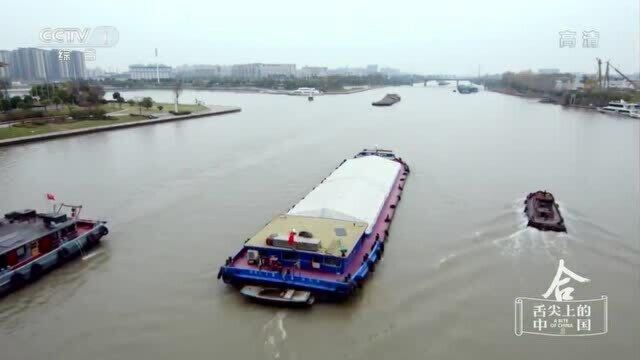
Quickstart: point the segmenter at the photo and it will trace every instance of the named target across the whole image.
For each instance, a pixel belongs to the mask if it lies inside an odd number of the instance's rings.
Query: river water
[[[0,149],[0,194],[2,210],[45,206],[44,193],[53,191],[60,200],[85,204],[84,215],[110,220],[111,232],[100,249],[87,260],[70,263],[34,284],[0,300],[0,347],[3,360],[34,359],[405,359],[637,359],[640,349],[640,122],[488,92],[462,96],[448,88],[419,86],[372,90],[356,94],[317,97],[315,101],[290,96],[184,91],[182,101],[241,106],[241,113],[106,132]],[[343,159],[374,145],[395,149],[413,168],[393,225],[384,260],[358,297],[345,304],[318,304],[309,310],[276,309],[246,302],[238,293],[216,280],[218,266],[269,219],[286,210],[308,192]],[[560,259],[573,271],[592,280],[585,284],[573,284],[577,300],[609,296],[609,333],[600,336],[572,338],[514,334],[514,298],[521,296],[540,298],[553,279]],[[525,228],[522,202],[528,192],[546,188],[555,194],[567,223],[568,234],[545,233]],[[403,101],[387,109],[369,106],[388,92],[399,92]],[[125,98],[143,95],[170,102],[169,91],[123,92]]]

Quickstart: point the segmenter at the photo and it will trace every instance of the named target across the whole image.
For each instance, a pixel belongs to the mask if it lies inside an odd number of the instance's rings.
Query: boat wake
[[[519,256],[526,252],[542,252],[551,259],[556,259],[568,255],[568,236],[564,233],[544,232],[530,227],[526,227],[500,238],[493,239],[492,243],[500,249],[503,256]]]
[[[284,349],[284,343],[287,338],[287,333],[284,326],[284,320],[287,316],[287,312],[283,310],[277,312],[275,316],[264,325],[262,331],[265,338],[264,347],[265,352],[270,358],[277,359],[281,359]],[[287,356],[287,358],[292,358],[292,356]]]
[[[82,257],[82,260],[85,261],[89,260],[96,256],[101,255],[104,253],[104,250],[97,250],[89,253],[85,253]]]

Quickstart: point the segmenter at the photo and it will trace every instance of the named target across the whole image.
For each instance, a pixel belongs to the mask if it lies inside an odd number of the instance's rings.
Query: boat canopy
[[[287,213],[293,215],[361,222],[365,222],[367,226],[366,233],[370,234],[375,224],[399,173],[401,166],[398,162],[373,155],[355,158],[347,160]]]

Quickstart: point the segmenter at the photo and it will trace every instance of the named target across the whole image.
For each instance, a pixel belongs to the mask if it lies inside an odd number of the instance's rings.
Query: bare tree
[[[10,88],[11,82],[7,79],[0,79],[0,91],[3,92],[5,98],[8,99],[9,99],[8,90],[9,86]]]
[[[173,91],[175,96],[174,109],[174,110],[177,114],[178,111],[178,105],[179,97],[182,93],[183,89],[182,79],[176,79],[176,81],[173,87]]]

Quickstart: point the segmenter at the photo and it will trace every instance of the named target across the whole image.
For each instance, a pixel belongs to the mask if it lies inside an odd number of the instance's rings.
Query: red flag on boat
[[[295,233],[295,229],[291,229],[293,230],[289,233],[288,244],[288,245],[293,246],[294,244]]]
[[[46,193],[46,196],[47,200],[55,200],[55,195],[52,193]]]

